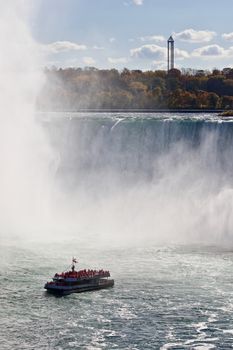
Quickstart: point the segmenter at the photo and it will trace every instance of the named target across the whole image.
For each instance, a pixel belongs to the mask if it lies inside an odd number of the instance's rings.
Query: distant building
[[[168,68],[167,66],[168,72],[172,69],[174,68],[174,40],[172,36],[170,36],[167,42],[167,58]]]

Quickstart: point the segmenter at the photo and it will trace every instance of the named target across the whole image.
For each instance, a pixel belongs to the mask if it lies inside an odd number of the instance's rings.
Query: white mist
[[[52,159],[52,154],[44,134],[35,117],[35,105],[37,94],[43,82],[43,76],[40,69],[39,52],[39,47],[32,38],[27,24],[28,22],[32,5],[30,1],[1,1],[0,24],[0,43],[1,47],[0,62],[0,169],[0,234],[4,236],[10,234],[16,235],[37,230],[42,223],[43,227],[49,218],[50,197],[49,166]]]

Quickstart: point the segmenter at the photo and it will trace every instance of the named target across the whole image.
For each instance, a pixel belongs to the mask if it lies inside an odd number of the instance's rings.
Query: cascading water
[[[232,240],[231,231],[233,226],[232,211],[232,195],[233,165],[231,161],[231,155],[233,148],[233,122],[223,122],[215,116],[187,115],[170,116],[144,115],[83,115],[77,114],[70,117],[54,116],[43,125],[49,133],[51,141],[59,156],[56,178],[64,196],[61,208],[63,214],[71,213],[72,217],[78,216],[76,224],[82,232],[82,224],[96,235],[100,234],[105,241],[114,240],[115,244],[124,238],[124,242],[164,242],[193,242],[226,243]],[[107,229],[111,225],[111,232]]]

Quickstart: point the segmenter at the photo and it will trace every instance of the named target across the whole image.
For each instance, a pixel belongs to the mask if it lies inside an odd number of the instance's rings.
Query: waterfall
[[[87,230],[102,236],[103,240],[110,239],[129,241],[150,242],[150,240],[176,242],[199,242],[224,243],[232,239],[233,218],[232,213],[233,194],[232,187],[233,166],[231,160],[233,142],[233,124],[214,119],[198,117],[194,119],[189,117],[169,118],[148,117],[147,115],[121,115],[119,122],[118,116],[106,115],[86,115],[69,118],[52,118],[44,124],[53,146],[60,156],[55,179],[63,194],[61,213],[69,213],[71,222],[76,216],[78,224]]]

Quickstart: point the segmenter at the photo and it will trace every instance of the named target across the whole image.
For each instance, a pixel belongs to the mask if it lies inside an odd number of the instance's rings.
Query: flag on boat
[[[72,261],[73,263],[77,263],[78,262],[76,258],[73,258]]]

